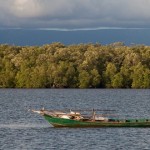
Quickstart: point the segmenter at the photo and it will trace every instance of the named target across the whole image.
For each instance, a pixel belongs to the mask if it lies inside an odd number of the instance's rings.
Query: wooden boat
[[[105,114],[99,114],[101,115],[96,114],[96,110],[93,109],[91,115],[91,116],[83,114],[83,116],[80,111],[82,110],[75,111],[71,111],[71,110],[68,112],[49,110],[42,109],[38,111],[34,110],[31,111],[40,114],[54,127],[70,127],[74,128],[81,127],[150,127],[150,119],[118,119],[105,117],[110,114],[103,115]],[[112,110],[97,110],[100,111],[114,111]],[[85,109],[84,111],[86,111]]]

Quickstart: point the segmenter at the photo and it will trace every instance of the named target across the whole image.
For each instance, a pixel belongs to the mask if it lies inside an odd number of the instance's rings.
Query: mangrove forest
[[[61,43],[55,43],[47,44],[40,46],[19,46],[4,44],[0,44],[0,88],[145,88],[150,89],[150,46],[141,45],[137,45],[125,46],[123,42],[118,42],[107,45],[102,45],[98,43],[93,44],[91,43],[85,44],[69,45],[65,45]]]

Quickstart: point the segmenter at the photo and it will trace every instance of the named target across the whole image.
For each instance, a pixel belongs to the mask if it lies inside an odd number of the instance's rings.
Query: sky
[[[150,28],[150,0],[0,0],[0,28],[27,28],[42,29],[49,30],[47,29],[70,30],[78,30],[83,29],[87,30],[94,29],[105,29],[109,28],[113,29],[122,28],[129,28],[133,29],[144,28]]]

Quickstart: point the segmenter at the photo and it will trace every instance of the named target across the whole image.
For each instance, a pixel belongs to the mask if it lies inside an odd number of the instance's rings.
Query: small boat
[[[118,119],[110,117],[109,119],[108,115],[113,116],[112,114],[96,114],[96,111],[115,111],[113,110],[100,110],[96,109],[88,110],[76,110],[63,111],[57,110],[48,110],[42,109],[38,111],[34,110],[30,110],[33,112],[37,113],[41,115],[54,127],[70,127],[74,128],[81,127],[150,127],[150,119]],[[83,112],[89,112],[88,114],[84,114]]]

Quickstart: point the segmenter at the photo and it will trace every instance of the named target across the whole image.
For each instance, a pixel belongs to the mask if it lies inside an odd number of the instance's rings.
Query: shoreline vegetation
[[[65,45],[61,43],[54,43],[48,44],[41,46],[18,46],[3,44],[0,45],[0,88],[133,88],[150,89],[150,46],[140,45],[125,46],[121,41],[107,45],[102,45],[98,43],[94,44],[90,43],[86,44],[70,45]]]

